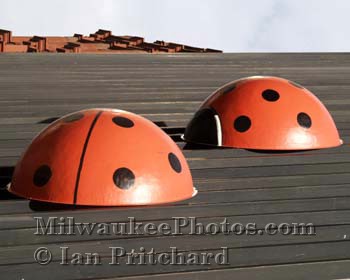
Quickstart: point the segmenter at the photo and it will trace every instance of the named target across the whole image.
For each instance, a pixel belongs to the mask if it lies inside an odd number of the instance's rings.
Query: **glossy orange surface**
[[[220,88],[207,98],[198,110],[197,114],[188,125],[184,137],[186,141],[219,146],[251,149],[272,150],[297,150],[326,148],[338,146],[342,144],[335,124],[329,112],[316,96],[305,88],[293,82],[281,78],[256,76],[234,81]],[[205,126],[205,122],[212,122],[211,129],[201,130],[197,127]],[[201,111],[208,109],[212,111],[201,118]],[[205,133],[217,134],[209,137]],[[211,119],[216,118],[215,124]]]
[[[182,153],[175,143],[158,127],[150,121],[140,116],[125,111],[106,109],[92,109],[74,113],[57,120],[40,133],[32,142],[17,164],[10,188],[12,193],[31,199],[58,203],[84,205],[141,205],[166,203],[190,198],[196,194],[188,165]]]

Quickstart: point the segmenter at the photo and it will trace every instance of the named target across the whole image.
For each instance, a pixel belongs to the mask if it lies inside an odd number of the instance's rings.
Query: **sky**
[[[12,0],[0,0],[0,28],[12,30],[14,35],[70,36],[76,33],[88,34],[94,33],[98,28],[112,30],[114,35],[135,35],[144,37],[149,42],[159,40],[170,41],[202,47],[221,49],[227,52],[296,52],[319,51],[350,51],[350,0],[32,0],[28,1]]]

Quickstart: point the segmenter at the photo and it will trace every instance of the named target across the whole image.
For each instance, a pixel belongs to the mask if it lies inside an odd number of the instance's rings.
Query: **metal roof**
[[[243,278],[266,279],[293,279],[297,278],[332,279],[348,278],[350,274],[350,171],[350,94],[350,55],[325,53],[265,54],[237,54],[123,55],[25,55],[3,54],[0,58],[0,177],[2,187],[10,181],[14,165],[30,141],[46,125],[62,115],[85,108],[98,107],[119,108],[143,115],[162,127],[182,148],[191,168],[198,195],[190,200],[172,204],[148,207],[75,208],[32,202],[10,196],[4,189],[0,193],[0,252],[1,275],[5,279],[72,279],[130,277],[134,279],[212,279],[238,279]],[[207,149],[185,145],[180,136],[186,124],[199,105],[213,90],[229,81],[251,75],[276,75],[300,83],[315,93],[331,112],[345,144],[339,148],[289,153],[268,153],[237,149]],[[262,230],[267,223],[313,223],[316,235],[270,235],[266,234],[248,235],[221,234],[193,235],[187,234],[171,236],[158,234],[154,236],[92,234],[88,235],[35,235],[37,216],[46,219],[50,217],[74,217],[75,222],[127,222],[130,216],[139,222],[159,224],[167,222],[173,224],[173,217],[197,217],[197,221],[205,224],[222,222],[226,217],[228,222],[241,224],[254,223]],[[120,265],[109,265],[112,246],[121,246],[128,250],[144,247],[147,251],[153,248],[158,253],[170,252],[172,246],[185,253],[218,252],[228,246],[228,265],[127,265],[122,257]],[[68,246],[71,253],[99,252],[103,265],[60,265],[61,246]],[[54,258],[51,264],[41,266],[34,261],[33,254],[40,246],[50,249]]]

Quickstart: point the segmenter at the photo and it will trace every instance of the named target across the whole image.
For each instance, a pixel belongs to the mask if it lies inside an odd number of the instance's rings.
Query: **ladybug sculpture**
[[[225,85],[217,90],[205,100],[185,130],[184,139],[189,142],[218,146],[266,150],[300,150],[325,148],[338,146],[342,144],[335,124],[330,114],[321,102],[307,89],[291,81],[275,77],[255,76],[234,81]]]
[[[9,191],[17,195],[36,200],[59,203],[82,205],[137,205],[166,203],[190,198],[196,194],[188,165],[182,153],[174,142],[158,127],[150,121],[140,116],[126,111],[106,109],[90,109],[68,115],[54,122],[41,132],[32,142],[16,166]]]

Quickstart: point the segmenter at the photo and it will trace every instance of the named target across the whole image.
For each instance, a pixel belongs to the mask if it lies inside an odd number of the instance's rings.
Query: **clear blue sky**
[[[29,1],[9,0],[1,0],[1,7],[0,28],[13,30],[15,35],[71,35],[75,33],[88,34],[94,32],[99,28],[110,29],[116,34],[121,35],[129,34],[143,36],[150,42],[159,39],[179,42],[196,46],[218,48],[228,52],[275,51],[350,51],[350,0],[33,0]]]

